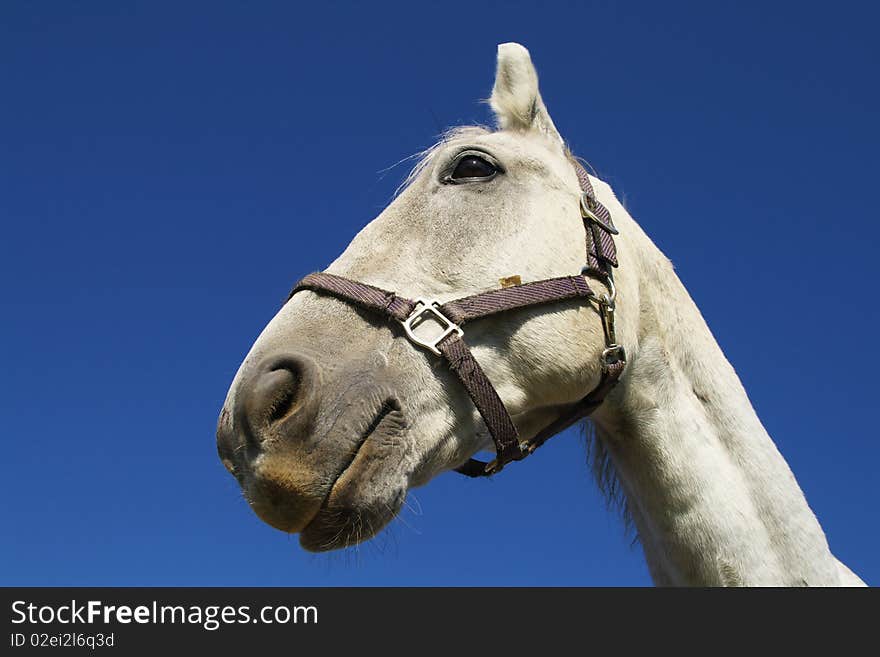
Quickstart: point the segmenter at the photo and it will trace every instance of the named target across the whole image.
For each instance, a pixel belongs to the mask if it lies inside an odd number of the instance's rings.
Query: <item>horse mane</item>
[[[606,438],[596,424],[589,419],[585,419],[582,425],[586,452],[586,459],[592,473],[595,482],[606,503],[607,509],[616,511],[622,517],[625,534],[632,535],[634,545],[639,540],[628,499],[622,485],[616,468],[607,447]]]

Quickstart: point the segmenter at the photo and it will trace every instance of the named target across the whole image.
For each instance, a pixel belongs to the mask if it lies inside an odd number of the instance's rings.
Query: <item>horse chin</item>
[[[398,411],[383,419],[362,443],[348,466],[337,476],[321,506],[300,533],[300,543],[307,551],[318,552],[344,548],[370,539],[382,530],[400,511],[407,493],[408,477],[401,469],[400,446],[404,442],[405,426]]]
[[[387,502],[356,504],[332,504],[322,508],[312,520],[300,533],[300,543],[303,549],[312,552],[322,552],[346,548],[368,540],[378,534],[397,514],[402,506],[405,495],[405,490],[397,492]]]
[[[400,511],[407,493],[406,479],[396,476],[385,467],[389,459],[361,454],[370,449],[365,446],[359,452],[352,463],[333,485],[328,496],[312,519],[300,532],[300,545],[310,552],[320,552],[346,548],[370,539],[380,532]]]

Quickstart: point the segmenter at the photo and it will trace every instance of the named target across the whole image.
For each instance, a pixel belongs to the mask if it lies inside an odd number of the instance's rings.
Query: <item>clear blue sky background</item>
[[[870,582],[880,582],[877,476],[878,267],[878,10],[871,3],[538,2],[419,3],[151,2],[4,2],[0,8],[0,386],[4,471],[0,483],[0,583],[39,585],[450,585],[454,584],[595,585],[650,583],[640,550],[594,489],[579,436],[568,433],[494,481],[469,481],[449,473],[416,491],[401,521],[369,545],[328,556],[312,556],[253,516],[215,454],[215,416],[241,359],[296,278],[326,265],[389,200],[406,167],[383,170],[432,142],[442,127],[491,120],[482,99],[491,91],[496,43],[517,39],[531,49],[555,123],[580,155],[592,163],[676,266],[806,493],[837,555]]]

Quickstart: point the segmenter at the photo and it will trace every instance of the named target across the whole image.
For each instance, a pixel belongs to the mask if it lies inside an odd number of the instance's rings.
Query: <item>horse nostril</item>
[[[258,445],[264,442],[267,430],[300,415],[309,415],[301,412],[313,400],[310,388],[315,382],[315,365],[305,357],[289,355],[264,362],[257,370],[254,376],[242,389],[237,403],[236,413],[251,443]]]
[[[264,406],[268,424],[274,424],[295,411],[298,399],[298,393],[301,382],[297,372],[287,368],[278,368],[265,373],[257,380],[253,394],[260,398],[259,402]]]

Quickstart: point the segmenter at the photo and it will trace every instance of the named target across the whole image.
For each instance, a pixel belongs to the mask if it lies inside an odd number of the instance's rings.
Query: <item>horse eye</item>
[[[498,171],[496,166],[481,157],[474,155],[467,155],[460,160],[453,171],[450,177],[452,180],[489,178],[495,175]]]

